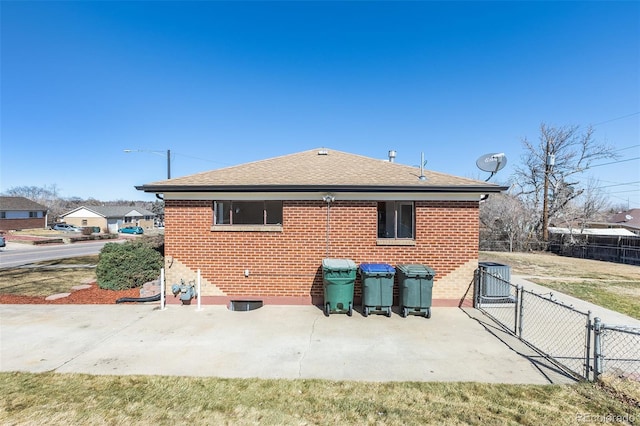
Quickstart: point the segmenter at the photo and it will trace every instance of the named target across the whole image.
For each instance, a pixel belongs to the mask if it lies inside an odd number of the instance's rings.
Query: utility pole
[[[550,141],[548,137],[547,138],[545,153],[545,165],[543,197],[543,220],[542,227],[543,241],[547,243],[549,239],[548,230],[549,211],[548,200],[549,176],[551,169],[555,162],[555,155],[550,153]]]
[[[169,148],[167,151],[167,179],[171,179],[171,154]]]

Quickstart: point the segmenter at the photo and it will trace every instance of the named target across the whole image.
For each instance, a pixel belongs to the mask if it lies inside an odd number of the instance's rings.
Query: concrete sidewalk
[[[366,318],[355,311],[353,317],[337,314],[325,317],[320,309],[312,306],[266,306],[250,312],[229,311],[225,306],[206,305],[198,312],[195,306],[169,306],[162,311],[157,304],[139,305],[0,305],[0,371],[19,371],[129,375],[133,374],[254,378],[319,378],[335,380],[376,381],[471,381],[497,383],[565,383],[573,381],[474,309],[433,308],[432,319],[416,317],[401,318],[396,312],[390,317],[372,315]]]
[[[511,284],[516,285],[522,285],[523,289],[530,291],[538,295],[543,295],[547,296],[553,293],[553,300],[560,302],[575,309],[585,313],[591,311],[593,318],[599,317],[603,323],[610,325],[616,325],[636,327],[640,327],[640,320],[630,317],[626,315],[594,304],[537,284],[529,280],[527,276],[517,275],[511,275]]]

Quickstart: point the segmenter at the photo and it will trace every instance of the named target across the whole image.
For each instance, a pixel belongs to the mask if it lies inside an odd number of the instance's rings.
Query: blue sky
[[[167,1],[37,2],[1,1],[0,6],[1,32],[0,192],[16,186],[56,185],[62,196],[103,199],[154,199],[133,186],[166,178],[166,149],[172,150],[172,177],[181,176],[319,147],[324,147],[385,159],[389,149],[397,150],[397,162],[417,166],[424,151],[428,169],[482,180],[488,175],[475,167],[476,158],[488,152],[506,152],[509,164],[495,179],[506,183],[522,154],[521,138],[538,140],[540,124],[595,126],[596,138],[619,150],[621,162],[592,168],[582,177],[598,179],[615,203],[640,207],[640,2],[173,2]],[[123,149],[161,151],[127,153]]]

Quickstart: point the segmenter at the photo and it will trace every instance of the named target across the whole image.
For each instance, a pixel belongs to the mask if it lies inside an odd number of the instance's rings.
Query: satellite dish
[[[476,162],[477,167],[482,170],[492,174],[485,180],[487,181],[497,172],[505,167],[507,163],[507,159],[504,153],[491,153],[483,155]]]
[[[495,173],[505,167],[507,163],[507,159],[504,153],[489,153],[491,154],[486,154],[480,157],[476,162],[477,167],[482,170],[488,172]]]
[[[625,214],[625,219],[628,221],[632,220],[633,218],[634,217],[628,214],[626,216]]]

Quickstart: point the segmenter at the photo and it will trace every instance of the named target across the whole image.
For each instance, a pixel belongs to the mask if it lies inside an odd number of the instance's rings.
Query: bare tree
[[[529,213],[526,205],[518,198],[510,194],[494,194],[481,204],[480,209],[481,237],[480,245],[481,249],[517,251],[527,250],[530,248],[531,236],[531,225],[529,219]]]
[[[543,213],[543,209],[546,197],[548,217],[550,221],[558,218],[560,214],[569,206],[571,202],[582,195],[585,191],[585,185],[579,176],[592,165],[594,161],[609,158],[616,158],[613,149],[605,144],[598,143],[594,138],[594,129],[590,127],[583,131],[577,126],[550,127],[543,123],[540,127],[540,136],[538,142],[534,143],[525,138],[522,142],[525,152],[522,158],[522,163],[516,169],[514,176],[514,182],[515,194],[531,207],[536,213],[532,224],[537,235],[541,236],[546,226]],[[545,198],[545,189],[548,185],[548,193]]]

